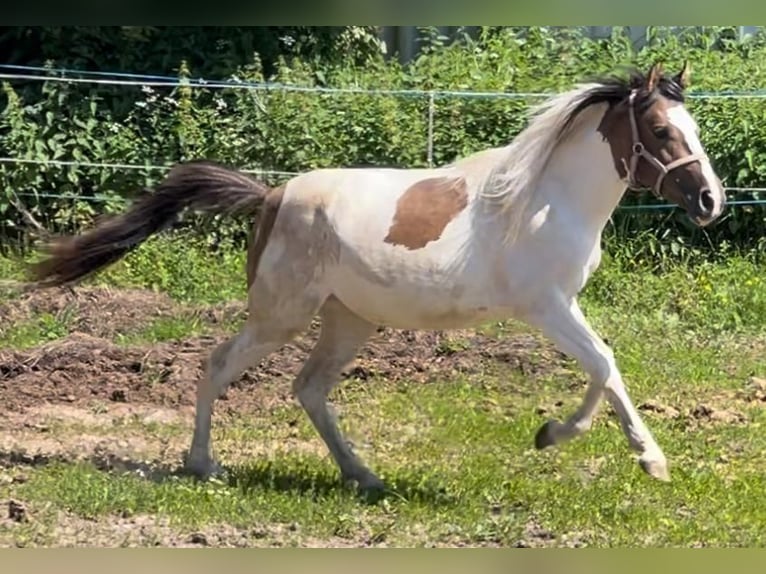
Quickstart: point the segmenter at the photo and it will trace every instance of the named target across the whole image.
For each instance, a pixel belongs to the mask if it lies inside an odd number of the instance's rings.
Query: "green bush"
[[[165,165],[195,157],[208,157],[246,168],[300,172],[314,167],[364,165],[427,166],[428,97],[406,94],[315,93],[285,90],[211,89],[183,86],[173,89],[145,88],[137,92],[128,112],[119,118],[106,96],[82,97],[81,88],[50,81],[36,100],[25,101],[9,83],[2,86],[8,104],[0,117],[0,153],[4,156],[41,160],[149,165]],[[234,74],[239,79],[307,87],[325,86],[382,90],[464,90],[484,92],[553,92],[627,64],[645,67],[660,58],[671,71],[689,59],[693,72],[691,91],[756,90],[766,85],[766,69],[759,65],[766,55],[764,37],[733,42],[730,28],[709,28],[681,34],[656,33],[638,52],[618,29],[609,40],[589,39],[572,30],[488,28],[476,39],[466,38],[448,45],[431,31],[424,31],[422,55],[406,66],[370,52],[361,66],[351,50],[336,50],[332,59],[280,57],[273,62],[274,73],[266,78],[258,55]],[[155,181],[163,172],[148,168],[135,170],[68,165],[0,164],[0,233],[6,242],[22,237],[23,220],[13,205],[17,196],[43,224],[57,231],[77,229],[97,213],[120,208],[128,194]],[[692,99],[688,104],[700,124],[703,140],[726,186],[763,187],[766,173],[766,103],[762,99]],[[733,247],[752,247],[764,233],[764,211],[756,207],[731,209],[718,225],[704,232],[693,228],[678,211],[617,211],[608,232],[617,237],[644,238],[644,256],[701,253],[725,239]],[[434,100],[433,162],[441,164],[480,149],[508,143],[524,126],[524,110],[533,100],[513,98],[469,98],[439,93]],[[623,204],[652,203],[649,197],[628,195]],[[179,78],[199,75],[181,62]],[[230,233],[214,224],[206,226],[206,232]],[[736,198],[761,199],[755,193]]]

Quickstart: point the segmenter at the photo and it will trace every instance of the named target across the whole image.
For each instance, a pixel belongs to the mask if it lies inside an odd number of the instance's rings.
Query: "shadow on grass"
[[[97,452],[85,457],[79,457],[63,454],[46,454],[42,453],[28,454],[22,450],[0,450],[0,467],[23,466],[36,468],[60,464],[90,464],[98,470],[118,474],[125,474],[157,483],[161,483],[173,477],[184,476],[183,469],[175,465],[167,464],[156,461],[138,461],[104,452]]]
[[[265,460],[250,464],[222,468],[222,475],[218,480],[247,494],[256,491],[270,491],[312,496],[317,499],[343,494],[356,496],[361,503],[376,504],[386,499],[419,502],[436,507],[449,507],[458,504],[457,497],[449,493],[442,484],[416,470],[398,471],[395,477],[384,477],[385,487],[384,491],[363,491],[353,486],[344,484],[334,467],[323,464],[320,460],[299,458],[284,460]],[[76,457],[58,454],[38,454],[30,455],[22,451],[0,451],[0,467],[20,466],[37,467],[60,464],[89,464],[99,471],[120,475],[126,475],[158,484],[192,478],[181,464],[158,461],[140,461],[103,452],[84,457]]]
[[[404,500],[411,502],[421,502],[431,506],[452,506],[458,503],[457,498],[447,492],[444,486],[434,480],[418,475],[416,470],[408,475],[399,475],[392,477],[383,477],[386,488],[382,491],[363,491],[354,486],[344,484],[335,469],[317,465],[316,461],[306,460],[296,465],[292,462],[267,460],[252,464],[227,468],[228,482],[231,487],[238,488],[247,493],[256,490],[267,490],[281,492],[292,492],[304,495],[312,495],[318,498],[343,493],[357,496],[360,501],[372,504],[378,503],[385,499]]]

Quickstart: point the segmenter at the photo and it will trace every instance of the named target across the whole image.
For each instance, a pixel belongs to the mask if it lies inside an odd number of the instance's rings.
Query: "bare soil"
[[[208,354],[229,335],[215,327],[244,314],[243,304],[235,303],[193,310],[212,330],[212,335],[150,345],[122,346],[109,339],[119,333],[134,332],[157,318],[192,312],[164,296],[147,291],[80,288],[76,291],[56,290],[29,293],[0,305],[0,321],[6,325],[20,322],[40,313],[68,314],[69,336],[41,346],[26,350],[0,349],[0,401],[4,411],[17,413],[42,404],[91,404],[96,401],[179,407],[193,405],[196,384]],[[470,374],[495,367],[516,369],[527,375],[541,374],[561,366],[565,358],[538,336],[527,334],[510,335],[500,341],[475,331],[421,332],[380,329],[364,348],[345,374],[362,381],[377,379],[423,383],[461,373]],[[221,408],[230,411],[249,411],[267,409],[275,402],[290,400],[290,382],[297,373],[317,339],[319,323],[315,322],[309,331],[243,374],[231,387]]]

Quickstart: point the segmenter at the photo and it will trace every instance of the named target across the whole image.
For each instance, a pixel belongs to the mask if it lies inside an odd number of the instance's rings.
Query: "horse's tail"
[[[175,165],[161,183],[134,202],[130,209],[120,215],[109,218],[83,234],[58,238],[46,247],[49,257],[31,266],[30,273],[38,286],[56,286],[75,283],[117,261],[153,235],[169,227],[180,213],[188,208],[213,213],[253,212],[259,209],[270,189],[266,184],[257,181],[240,171],[207,160],[197,160]]]

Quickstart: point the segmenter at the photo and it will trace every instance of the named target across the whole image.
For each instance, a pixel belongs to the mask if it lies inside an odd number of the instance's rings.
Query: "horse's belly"
[[[511,310],[493,296],[490,289],[482,289],[481,277],[453,276],[430,277],[416,274],[365,274],[346,270],[337,275],[332,287],[332,293],[354,312],[373,323],[394,328],[413,329],[453,329],[474,326],[490,320],[508,317]]]

